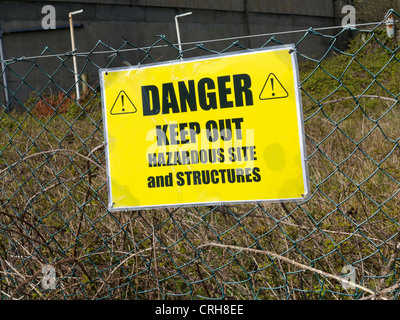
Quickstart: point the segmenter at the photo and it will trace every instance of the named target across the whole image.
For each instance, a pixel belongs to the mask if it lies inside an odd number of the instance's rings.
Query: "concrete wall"
[[[4,30],[3,39],[5,59],[70,52],[71,48],[70,36],[68,27],[68,13],[83,8],[85,13],[75,16],[74,23],[84,25],[75,29],[76,45],[79,52],[110,50],[110,48],[98,43],[99,39],[112,48],[120,48],[124,43],[124,38],[134,45],[142,47],[152,45],[156,39],[155,35],[163,34],[171,43],[176,43],[177,39],[174,19],[175,15],[190,11],[193,15],[179,19],[181,42],[198,41],[248,35],[331,26],[339,24],[335,7],[335,0],[160,0],[75,0],[69,1],[54,0],[50,1],[0,1],[0,28]],[[73,89],[72,58],[63,56],[59,58],[50,57],[9,64],[7,74],[9,87],[14,93],[13,105],[21,105],[32,90],[40,90],[47,85],[55,91]],[[95,84],[98,80],[97,67],[106,67],[112,60],[113,56],[109,54],[100,54],[93,52],[88,58],[78,57],[78,71],[88,73],[90,83]],[[327,48],[328,40],[320,37],[309,37],[301,44],[302,53],[317,57],[323,55]],[[56,30],[41,30],[41,20],[46,15],[41,13],[42,6],[52,4],[56,10]],[[152,56],[159,61],[163,61],[177,58],[177,51],[169,49],[151,50]],[[267,41],[269,36],[240,40],[241,44],[247,47],[259,47]],[[136,64],[146,56],[142,51],[132,51],[123,55],[132,64]],[[277,39],[286,43],[297,42],[305,33],[296,33],[288,35],[277,35]],[[233,40],[205,43],[205,47],[215,50],[222,50],[231,44]],[[185,57],[200,55],[208,53],[199,49],[185,53]],[[122,66],[124,61],[117,58],[110,66]],[[3,102],[3,91],[0,83],[0,102]],[[191,44],[182,49],[194,48]],[[25,77],[23,82],[17,74]]]

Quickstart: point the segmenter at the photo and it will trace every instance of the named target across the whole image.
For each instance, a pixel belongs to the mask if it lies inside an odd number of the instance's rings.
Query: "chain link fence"
[[[303,203],[271,203],[116,212],[107,210],[107,185],[100,89],[97,79],[90,81],[84,74],[96,74],[99,68],[160,62],[182,57],[178,47],[160,35],[148,48],[140,48],[127,41],[115,50],[100,41],[90,52],[57,54],[46,48],[40,56],[5,60],[3,73],[10,81],[2,98],[0,116],[0,295],[2,299],[330,299],[365,299],[376,298],[397,299],[400,286],[398,281],[400,238],[399,226],[400,178],[399,41],[386,35],[385,21],[372,27],[337,28],[333,34],[311,29],[302,32],[295,49],[300,63],[302,97],[311,191],[311,197]],[[246,49],[248,37],[232,41],[220,41],[186,44],[182,53],[184,58]],[[304,44],[323,40],[327,45],[326,53],[319,57],[304,54]],[[81,67],[78,77],[84,89],[80,102],[76,100],[72,58],[75,54]],[[262,47],[283,44],[283,35],[257,37]]]

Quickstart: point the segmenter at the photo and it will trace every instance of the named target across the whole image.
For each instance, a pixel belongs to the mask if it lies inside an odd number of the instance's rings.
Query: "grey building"
[[[6,62],[6,78],[13,106],[23,105],[24,101],[32,91],[40,91],[45,87],[68,91],[73,90],[74,78],[71,55],[63,55],[71,51],[68,14],[74,10],[84,9],[84,13],[74,16],[76,49],[78,54],[78,73],[89,75],[89,83],[94,85],[98,79],[97,68],[108,66],[120,66],[125,62],[121,59],[114,59],[112,53],[98,53],[123,47],[132,49],[123,54],[127,64],[136,64],[146,56],[142,50],[135,50],[130,44],[140,47],[150,46],[158,39],[157,35],[165,35],[166,39],[172,43],[177,43],[175,16],[190,11],[192,15],[179,19],[181,39],[182,43],[193,42],[203,43],[206,48],[219,51],[224,49],[235,41],[235,37],[332,26],[340,24],[341,15],[340,6],[343,1],[333,0],[160,0],[75,0],[69,1],[55,0],[43,1],[27,0],[25,1],[0,1],[0,24],[4,58]],[[308,38],[301,44],[303,53],[317,57],[326,52],[329,40],[322,37]],[[55,29],[42,29],[42,21],[46,15],[41,9],[46,5],[52,5],[55,9]],[[270,39],[270,35],[240,38],[239,44],[246,47],[257,48]],[[153,49],[152,57],[158,61],[163,61],[177,58],[177,50]],[[286,43],[295,43],[303,36],[304,32],[284,34],[280,33],[275,36],[277,40]],[[5,102],[3,80],[0,84],[0,103]],[[208,53],[195,50],[185,53],[185,57]],[[183,44],[183,50],[196,46]],[[211,42],[206,40],[225,39]]]

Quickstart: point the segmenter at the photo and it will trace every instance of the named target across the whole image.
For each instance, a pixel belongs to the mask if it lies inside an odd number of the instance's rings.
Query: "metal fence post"
[[[75,42],[73,24],[73,20],[72,15],[79,14],[83,12],[84,11],[83,9],[75,11],[69,13],[69,19],[70,29],[71,43],[73,55],[74,77],[75,76],[76,96],[77,102],[78,100],[79,103],[80,99],[79,80],[78,77],[77,65],[75,52]]]
[[[181,43],[179,27],[178,22],[178,18],[189,15],[193,14],[191,13],[193,12],[188,12],[183,14],[177,15],[175,17],[175,21],[177,36],[179,51],[180,59],[182,59],[183,58],[182,54],[182,50]]]
[[[0,30],[0,50],[1,68],[3,81],[4,89],[4,95],[5,105],[8,110],[9,99],[8,90],[8,85],[6,72],[6,68],[4,60],[5,60],[4,56],[3,41],[3,30]]]
[[[389,38],[393,38],[395,35],[395,22],[393,13],[391,13],[386,20],[386,31]]]

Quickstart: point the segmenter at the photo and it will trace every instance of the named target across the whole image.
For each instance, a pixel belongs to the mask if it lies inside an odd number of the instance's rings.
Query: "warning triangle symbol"
[[[262,100],[284,98],[288,97],[288,93],[276,76],[272,73],[270,73],[264,85],[259,97],[260,100]]]
[[[113,115],[127,114],[132,113],[136,113],[137,111],[136,107],[134,105],[130,99],[127,95],[123,90],[121,90],[118,95],[111,109],[110,113]]]

